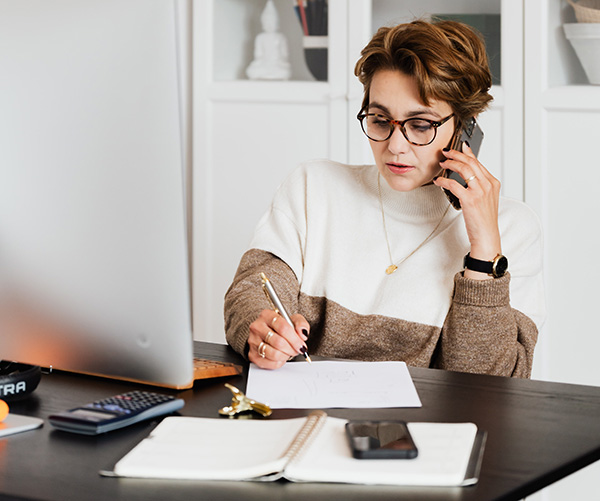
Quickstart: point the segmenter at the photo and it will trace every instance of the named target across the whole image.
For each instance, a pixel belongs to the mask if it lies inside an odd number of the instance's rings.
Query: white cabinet
[[[596,213],[598,194],[595,178],[600,162],[597,154],[600,137],[600,86],[590,85],[573,49],[564,35],[562,24],[576,21],[573,10],[565,0],[528,0],[524,2],[525,34],[525,199],[540,215],[544,227],[545,249],[544,260],[548,316],[539,338],[533,378],[581,384],[600,385],[597,357],[600,347],[598,322],[596,317],[598,297],[596,285],[600,280],[600,269],[595,265],[600,238]],[[596,463],[557,483],[531,499],[549,501],[568,499],[592,499],[597,491],[600,464]]]
[[[346,0],[329,0],[329,79],[325,82],[315,81],[304,65],[301,30],[289,0],[277,0],[275,4],[280,17],[281,30],[287,35],[293,71],[291,81],[252,81],[245,79],[245,69],[252,59],[254,39],[261,29],[259,20],[265,1],[218,0],[194,2],[194,170],[193,253],[194,326],[196,339],[223,342],[223,297],[233,277],[240,258],[247,247],[258,219],[267,208],[277,187],[287,174],[301,161],[312,158],[330,158],[341,161],[347,161],[347,82],[346,67],[348,30]]]
[[[356,118],[362,99],[362,86],[354,75],[354,66],[362,49],[379,26],[393,24],[429,14],[495,14],[501,16],[501,59],[502,81],[491,90],[495,98],[491,108],[479,118],[486,135],[480,158],[502,182],[504,194],[521,199],[523,195],[522,64],[522,9],[520,1],[510,0],[408,0],[401,2],[389,0],[329,0],[329,22],[328,81],[316,81],[307,69],[303,57],[301,27],[289,0],[275,0],[282,31],[287,37],[293,71],[291,81],[250,81],[245,76],[245,69],[252,60],[255,36],[261,31],[260,16],[266,0],[214,0],[193,3],[194,166],[193,255],[194,328],[197,339],[224,342],[222,307],[224,294],[232,279],[241,256],[248,246],[255,224],[266,209],[277,186],[298,163],[313,158],[324,158],[353,163],[372,163],[371,152]]]
[[[525,197],[527,202],[539,212],[544,226],[546,282],[548,309],[548,318],[540,339],[540,366],[536,368],[536,376],[545,379],[585,384],[600,385],[600,373],[597,369],[595,353],[600,352],[600,341],[595,314],[598,295],[594,286],[600,279],[600,269],[594,265],[600,240],[595,208],[598,196],[594,180],[599,164],[597,149],[600,137],[600,86],[589,85],[578,58],[564,35],[562,24],[575,22],[573,10],[566,1],[542,0],[527,0],[525,7],[526,30],[525,45],[526,76],[525,81]]]
[[[597,210],[598,191],[595,180],[600,162],[597,155],[600,137],[600,86],[590,85],[575,53],[564,35],[562,24],[576,22],[573,10],[566,0],[528,0],[524,2],[525,36],[525,199],[541,216],[544,229],[545,245],[544,259],[548,316],[538,343],[533,378],[581,384],[600,385],[597,355],[600,350],[600,331],[596,316],[599,296],[595,286],[600,280],[600,268],[595,265],[600,240]],[[550,487],[534,500],[591,499],[597,491],[600,464],[596,463]]]

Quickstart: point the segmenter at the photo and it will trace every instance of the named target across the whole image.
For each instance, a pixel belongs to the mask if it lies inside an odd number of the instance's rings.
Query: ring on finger
[[[470,182],[477,178],[477,176],[476,175],[472,175],[472,176],[465,180],[466,185],[468,186]]]
[[[261,358],[265,358],[266,356],[266,350],[267,344],[263,342],[261,342],[258,347],[258,353]]]
[[[269,340],[273,337],[274,333],[271,331],[269,331],[266,336],[265,335],[264,342],[265,344],[269,344]]]

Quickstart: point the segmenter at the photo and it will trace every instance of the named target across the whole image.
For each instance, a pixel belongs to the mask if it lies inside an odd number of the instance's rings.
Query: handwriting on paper
[[[277,370],[263,370],[251,363],[246,393],[248,397],[267,404],[272,408],[373,408],[396,407],[420,407],[421,403],[409,372],[404,362],[315,361],[311,364],[300,362],[289,363]]]

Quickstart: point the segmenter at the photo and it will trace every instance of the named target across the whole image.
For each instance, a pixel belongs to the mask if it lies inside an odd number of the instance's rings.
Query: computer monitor
[[[174,387],[188,387],[193,381],[193,359],[182,131],[181,59],[176,7],[174,1],[110,0],[96,2],[29,0],[3,3],[0,19],[0,60],[3,66],[0,81],[0,354],[0,359]]]

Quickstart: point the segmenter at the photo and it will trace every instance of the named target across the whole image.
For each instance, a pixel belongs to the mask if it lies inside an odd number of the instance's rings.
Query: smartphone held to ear
[[[463,143],[467,142],[474,155],[477,156],[484,136],[483,132],[476,121],[473,116],[463,126],[456,129],[449,147],[451,149],[463,152]],[[456,181],[466,188],[467,184],[460,174],[449,169],[444,169],[442,176]],[[444,189],[445,193],[453,207],[457,210],[461,209],[460,201],[455,195],[448,190]]]
[[[401,421],[351,421],[345,424],[347,437],[354,458],[361,459],[411,459],[417,457],[418,452],[405,422]]]

